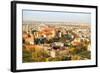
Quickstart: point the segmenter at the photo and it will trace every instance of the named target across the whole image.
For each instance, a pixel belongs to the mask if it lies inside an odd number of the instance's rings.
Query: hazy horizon
[[[23,22],[34,22],[32,21],[39,22],[65,22],[78,23],[84,23],[91,24],[91,14],[89,13],[80,13],[78,12],[79,13],[74,12],[76,13],[72,12],[61,12],[47,11],[34,11],[30,10],[32,11],[28,10],[23,10]]]

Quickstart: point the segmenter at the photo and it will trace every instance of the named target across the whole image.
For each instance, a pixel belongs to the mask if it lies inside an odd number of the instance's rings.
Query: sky
[[[35,21],[48,22],[69,22],[82,23],[86,23],[90,24],[91,22],[91,14],[90,13],[86,13],[72,12],[59,12],[55,11],[57,12],[53,11],[41,11],[27,10],[23,10],[23,21]]]

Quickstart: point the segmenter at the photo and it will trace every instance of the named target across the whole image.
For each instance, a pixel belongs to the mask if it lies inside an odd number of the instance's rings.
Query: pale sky
[[[90,24],[91,22],[91,14],[89,13],[81,13],[77,12],[79,13],[69,12],[61,12],[47,11],[37,11],[27,10],[23,10],[23,21],[37,21],[50,22],[71,22],[82,23],[86,23]]]

